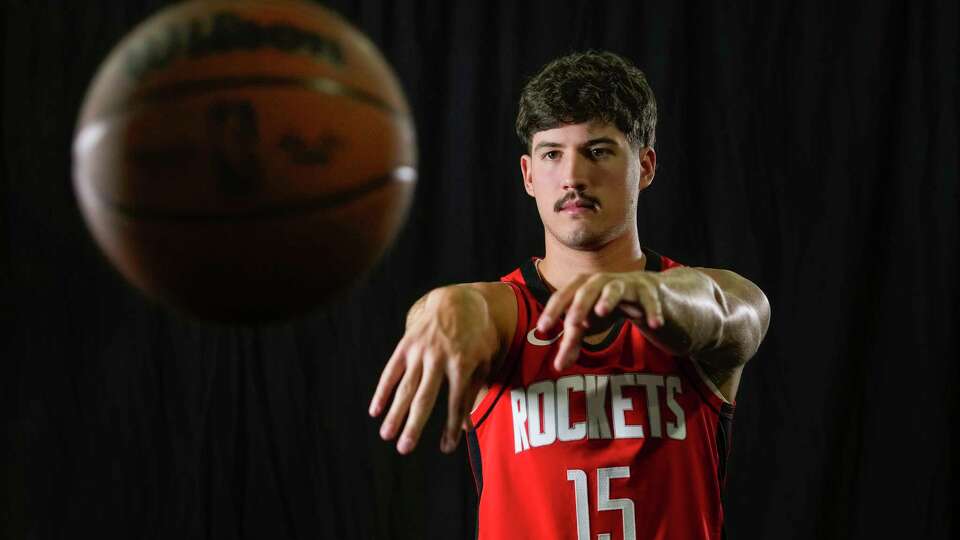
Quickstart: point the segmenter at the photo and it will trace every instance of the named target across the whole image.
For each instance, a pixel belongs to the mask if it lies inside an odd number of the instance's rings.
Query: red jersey
[[[550,294],[531,260],[501,279],[512,287],[517,297],[518,319],[514,338],[498,377],[471,416],[474,427],[466,436],[479,498],[478,538],[494,540],[548,539],[552,540],[721,539],[723,516],[721,495],[733,410],[693,360],[670,355],[651,344],[629,320],[618,320],[601,344],[583,343],[577,364],[559,373],[552,367],[560,336],[547,336],[535,331],[536,322]],[[647,270],[658,271],[680,265],[647,249]]]

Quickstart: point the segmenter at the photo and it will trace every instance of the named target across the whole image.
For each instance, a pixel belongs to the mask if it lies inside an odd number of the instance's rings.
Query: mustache
[[[559,212],[562,210],[563,206],[570,202],[575,200],[587,203],[595,207],[599,207],[599,200],[583,193],[571,192],[556,202],[554,208],[555,212]]]

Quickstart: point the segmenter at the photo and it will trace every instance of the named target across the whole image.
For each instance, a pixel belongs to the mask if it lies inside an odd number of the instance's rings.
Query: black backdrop
[[[76,112],[96,65],[122,35],[164,1],[82,2],[4,0],[2,235],[2,341],[0,345],[0,409],[3,413],[1,535],[5,538],[372,538],[468,538],[473,534],[476,502],[463,447],[452,457],[438,453],[439,416],[434,417],[416,454],[402,459],[376,437],[378,425],[364,413],[376,378],[401,330],[406,307],[429,288],[449,282],[496,279],[529,255],[542,253],[542,234],[533,203],[522,193],[512,124],[523,79],[555,55],[585,48],[607,48],[627,55],[647,72],[659,100],[658,176],[640,200],[641,242],[687,264],[728,267],[756,281],[774,306],[770,334],[746,371],[740,392],[726,500],[731,538],[952,538],[956,534],[949,494],[956,483],[957,323],[958,8],[955,2],[765,3],[338,1],[329,3],[373,38],[397,70],[417,116],[422,175],[410,220],[385,260],[349,297],[293,324],[251,330],[195,324],[149,303],[121,281],[95,249],[80,219],[71,189],[69,151]]]

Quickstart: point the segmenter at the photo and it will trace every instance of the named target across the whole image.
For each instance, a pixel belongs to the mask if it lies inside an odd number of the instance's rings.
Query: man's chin
[[[606,235],[599,234],[588,231],[579,230],[569,234],[560,239],[561,243],[568,248],[583,251],[595,250],[604,246],[607,242]]]

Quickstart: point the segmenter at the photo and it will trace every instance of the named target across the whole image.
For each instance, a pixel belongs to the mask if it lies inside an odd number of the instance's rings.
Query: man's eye
[[[555,150],[552,150],[547,152],[543,154],[542,158],[549,160],[554,160],[558,158],[559,156],[559,152]]]
[[[609,149],[602,147],[590,148],[590,155],[595,158],[604,157],[613,153]]]

